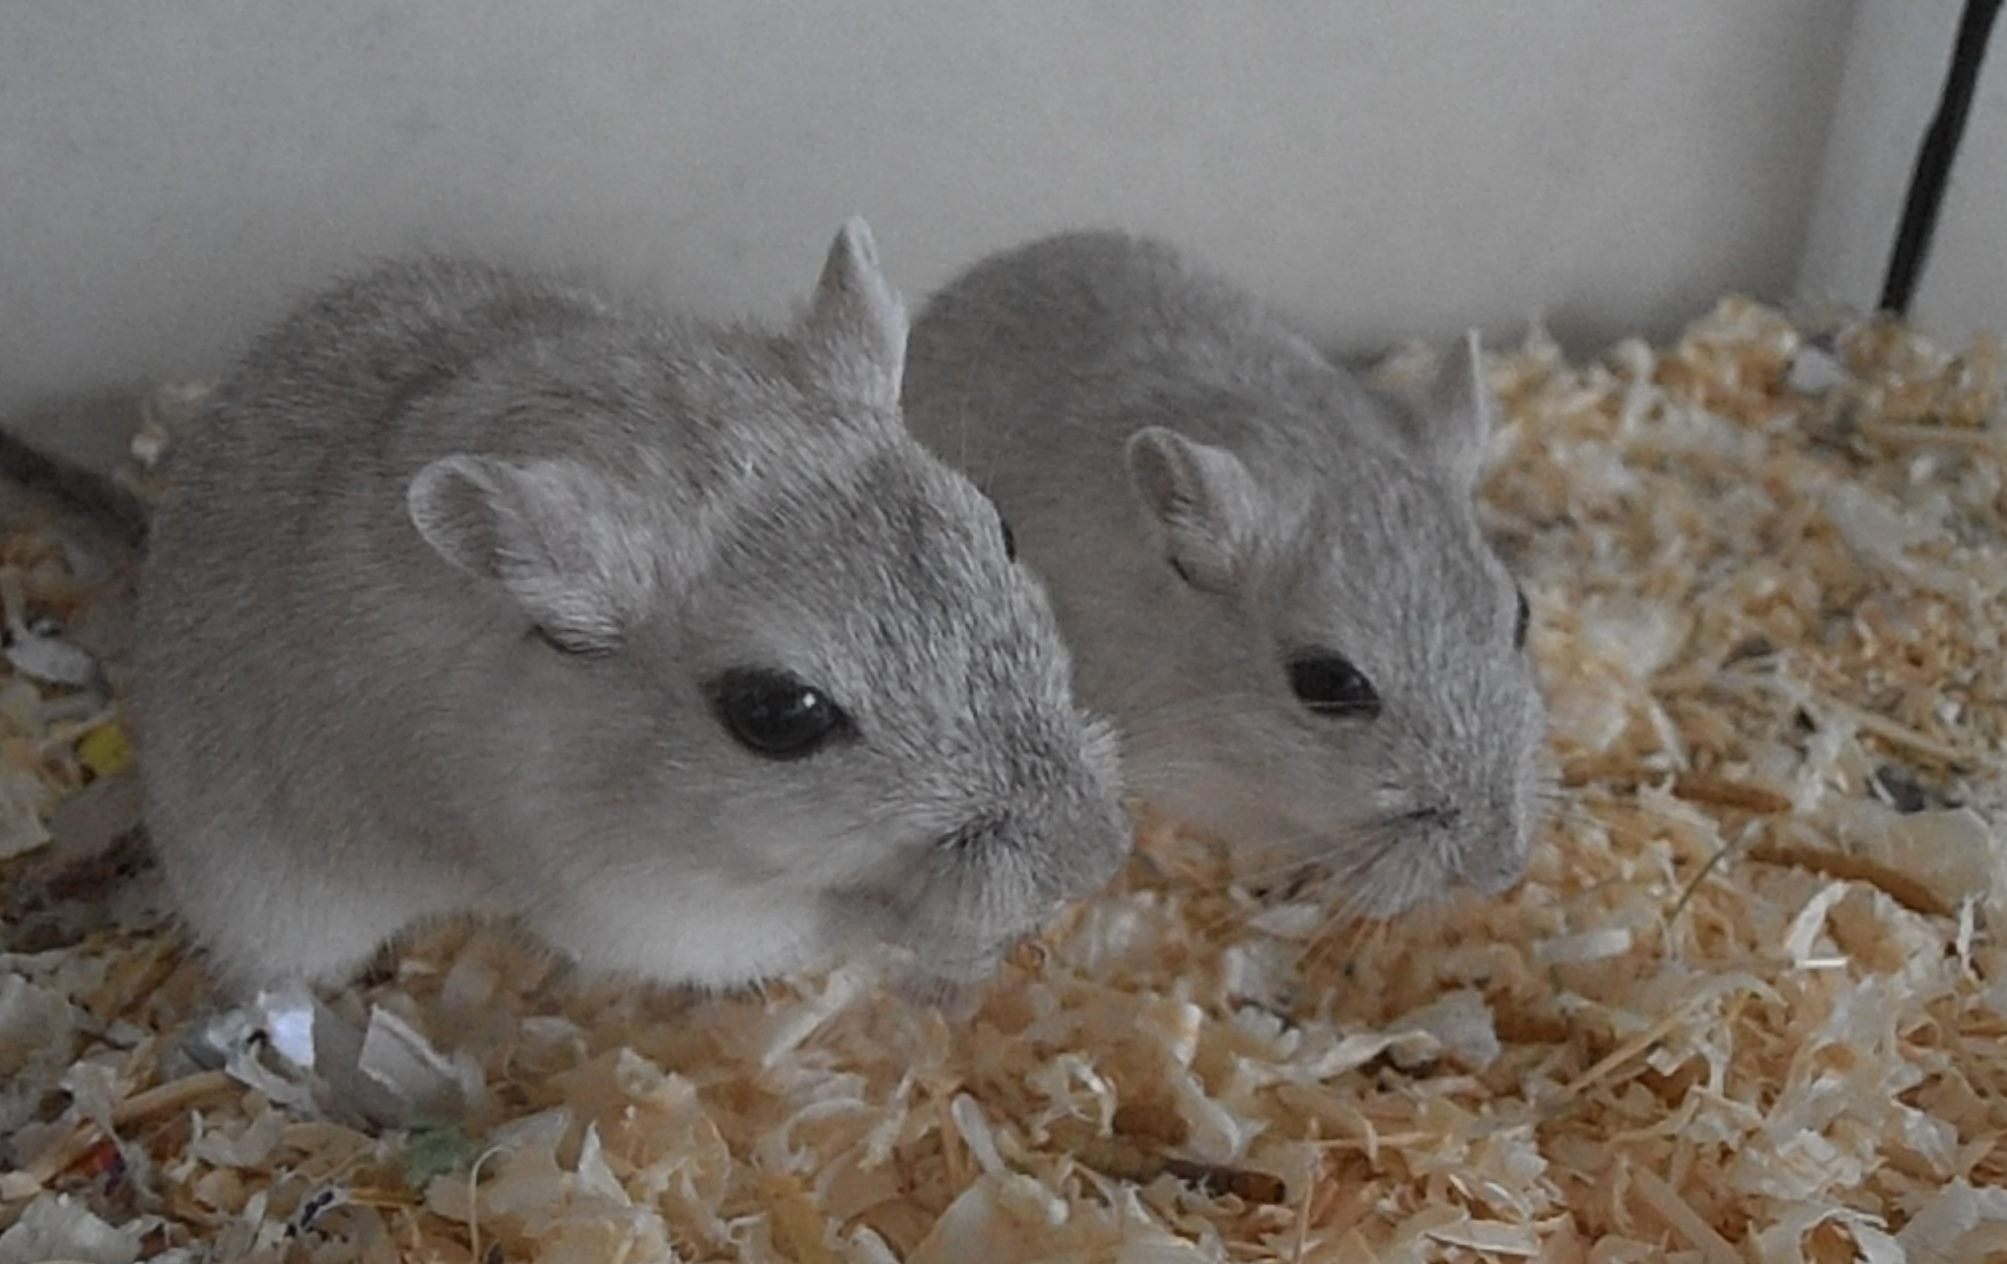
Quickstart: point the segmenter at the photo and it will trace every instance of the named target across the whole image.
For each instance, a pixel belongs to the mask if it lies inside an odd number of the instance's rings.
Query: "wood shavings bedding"
[[[1564,788],[1523,886],[1373,926],[1333,920],[1311,892],[1255,892],[1229,879],[1213,847],[1149,820],[1126,878],[1016,956],[970,1012],[948,1017],[886,996],[863,961],[738,997],[684,997],[568,975],[503,928],[438,927],[325,1005],[284,997],[221,1037],[201,975],[148,896],[143,853],[106,845],[131,823],[130,773],[103,697],[78,684],[0,680],[0,873],[0,1264],[36,1259],[426,1260],[1175,1261],[1964,1261],[2007,1256],[2007,916],[2003,491],[2007,454],[1999,344],[1982,338],[1956,357],[1885,321],[1808,329],[1751,302],[1728,300],[1663,349],[1630,341],[1581,366],[1538,337],[1493,367],[1506,408],[1486,510],[1532,597]],[[123,576],[64,555],[53,518],[28,513],[0,543],[0,594],[58,617],[39,637],[122,591]],[[338,1071],[382,1091],[398,1126],[362,1123],[315,1095]],[[346,1034],[350,1053],[306,1076],[279,1054]],[[198,392],[163,397],[185,417]]]

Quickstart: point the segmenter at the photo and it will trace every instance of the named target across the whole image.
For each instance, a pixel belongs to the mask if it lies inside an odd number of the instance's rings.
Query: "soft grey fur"
[[[1111,735],[1073,705],[1067,655],[1040,585],[1006,558],[995,506],[912,441],[898,411],[905,317],[859,220],[837,237],[811,307],[786,334],[702,327],[556,282],[457,261],[391,263],[333,288],[254,345],[206,418],[177,438],[141,584],[136,710],[150,832],[182,911],[228,981],[339,978],[416,918],[470,908],[517,912],[588,966],[706,985],[737,985],[877,939],[910,946],[928,972],[956,981],[979,977],[1008,943],[1111,875],[1126,850]],[[819,686],[854,718],[857,738],[786,764],[752,756],[728,737],[701,691],[714,672],[744,666],[786,669]]]
[[[913,432],[995,497],[1048,586],[1073,651],[1081,700],[1118,723],[1131,789],[1175,815],[1285,865],[1325,862],[1359,908],[1390,914],[1459,882],[1495,892],[1518,879],[1544,799],[1544,709],[1528,656],[1514,646],[1518,594],[1476,521],[1473,493],[1492,412],[1474,339],[1454,351],[1424,401],[1398,402],[1367,390],[1250,297],[1149,239],[1084,231],[1042,240],[982,261],[931,301],[912,331],[905,407]],[[1318,717],[1293,698],[1284,657],[1308,645],[1343,653],[1378,687],[1385,710],[1375,719]]]

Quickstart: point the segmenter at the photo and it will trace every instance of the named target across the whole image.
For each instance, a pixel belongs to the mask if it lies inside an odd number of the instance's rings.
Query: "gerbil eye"
[[[1328,651],[1314,650],[1299,654],[1289,662],[1290,682],[1295,695],[1311,712],[1326,716],[1370,719],[1380,714],[1382,704],[1378,693],[1364,675],[1344,657]]]
[[[711,703],[721,723],[738,742],[754,753],[777,761],[805,758],[851,728],[848,716],[821,691],[786,673],[759,669],[727,671],[710,686]]]
[[[576,633],[565,634],[539,625],[533,625],[529,633],[530,637],[557,652],[576,658],[602,658],[610,656],[617,648],[615,644],[604,640],[586,638]]]
[[[1000,517],[998,521],[1000,526],[1003,546],[1008,561],[1015,562],[1018,557],[1017,546],[1013,530],[1008,522]]]
[[[1522,588],[1517,590],[1517,612],[1514,639],[1515,648],[1524,649],[1526,645],[1530,623],[1530,606]]]

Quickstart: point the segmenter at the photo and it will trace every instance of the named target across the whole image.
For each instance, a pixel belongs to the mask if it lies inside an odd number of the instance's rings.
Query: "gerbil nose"
[[[1407,813],[1402,819],[1407,823],[1421,827],[1448,828],[1454,826],[1460,818],[1460,811],[1454,807],[1434,806],[1414,810]]]
[[[1488,896],[1501,894],[1515,886],[1524,875],[1527,865],[1527,849],[1522,838],[1515,833],[1509,831],[1489,835],[1478,840],[1461,867],[1464,880],[1481,893]]]
[[[1471,879],[1473,885],[1482,895],[1495,896],[1503,894],[1517,885],[1525,873],[1525,865],[1522,857],[1501,855],[1481,866]]]
[[[1003,831],[1003,821],[993,816],[980,816],[964,824],[941,839],[939,845],[945,850],[961,852],[972,852],[995,844]]]

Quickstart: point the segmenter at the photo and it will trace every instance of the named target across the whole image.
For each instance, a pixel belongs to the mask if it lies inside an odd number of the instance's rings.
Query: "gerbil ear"
[[[1484,372],[1480,334],[1474,328],[1447,350],[1431,382],[1408,411],[1413,437],[1432,466],[1445,470],[1459,488],[1473,488],[1481,471],[1484,455],[1494,422],[1495,404]]]
[[[831,248],[808,311],[798,329],[798,337],[811,348],[837,389],[851,399],[887,411],[899,403],[908,328],[907,316],[899,296],[881,270],[871,231],[862,217],[853,217],[844,224]]]
[[[1232,588],[1255,544],[1264,497],[1243,463],[1229,451],[1190,440],[1168,429],[1151,426],[1138,431],[1128,440],[1125,456],[1131,484],[1157,526],[1169,562],[1189,584],[1204,591],[1223,592]]]
[[[653,588],[653,571],[619,512],[616,499],[605,479],[570,461],[540,460],[519,464],[484,456],[454,455],[436,460],[419,471],[406,490],[410,521],[430,547],[458,570],[502,586],[557,647],[579,653],[607,652],[618,647],[629,621],[639,613]]]

